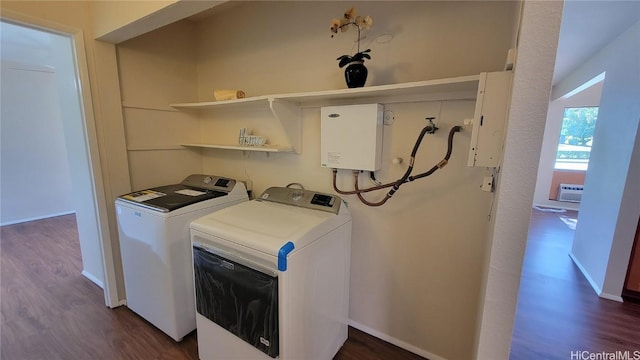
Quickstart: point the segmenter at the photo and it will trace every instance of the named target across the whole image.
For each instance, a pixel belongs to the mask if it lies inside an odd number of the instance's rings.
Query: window
[[[598,113],[598,107],[579,107],[575,108],[565,108],[563,118],[555,164],[555,169],[564,170],[587,170],[591,148],[593,141],[593,135]]]

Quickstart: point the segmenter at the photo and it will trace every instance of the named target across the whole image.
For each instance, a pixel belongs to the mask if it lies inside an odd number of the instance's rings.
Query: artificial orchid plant
[[[352,26],[356,28],[358,32],[357,39],[357,51],[353,56],[347,55],[343,55],[337,58],[339,61],[339,67],[341,68],[350,63],[356,61],[364,61],[364,59],[372,59],[368,53],[372,50],[370,49],[360,51],[361,32],[364,30],[368,30],[373,24],[373,19],[369,16],[356,16],[354,7],[350,7],[344,14],[342,18],[333,18],[330,29],[332,34],[331,37],[338,33],[338,31],[345,32]]]

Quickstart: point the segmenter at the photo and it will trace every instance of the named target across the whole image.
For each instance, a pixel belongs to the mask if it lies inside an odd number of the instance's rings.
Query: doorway
[[[638,5],[632,2],[565,2],[562,29],[569,29],[566,17],[576,20],[572,25],[587,27],[598,34],[590,34],[582,27],[568,43],[579,44],[590,43],[605,32],[598,22],[584,22],[585,18],[605,20],[623,28],[596,47],[590,55],[568,68],[570,73],[553,85],[552,99],[557,99],[603,71],[607,72],[600,103],[601,117],[594,133],[595,151],[591,153],[588,174],[574,238],[556,216],[550,225],[567,234],[565,238],[571,241],[571,246],[552,253],[531,241],[532,237],[549,241],[549,247],[557,247],[558,242],[552,227],[547,227],[540,231],[530,228],[520,285],[520,293],[511,349],[521,348],[515,355],[512,351],[512,358],[569,358],[572,350],[610,351],[633,347],[633,342],[623,337],[622,332],[636,334],[628,330],[628,321],[620,321],[630,306],[609,300],[620,301],[617,287],[626,267],[632,236],[628,236],[633,220],[633,227],[638,219],[626,214],[638,214],[637,175],[638,144],[637,127],[637,66],[633,62],[634,56],[627,64],[628,53],[637,53]],[[565,268],[555,268],[548,258],[559,254]],[[528,260],[530,255],[540,255],[537,269]],[[560,63],[561,54],[573,53],[559,46],[556,64]],[[608,11],[622,10],[618,16],[604,16],[604,10]],[[534,216],[548,215],[534,211]],[[585,16],[586,11],[598,16]],[[564,43],[562,30],[559,43]],[[629,14],[636,17],[625,21]],[[533,217],[531,227],[537,223]],[[548,194],[549,186],[542,192]],[[554,333],[548,329],[560,330]],[[558,76],[558,66],[554,77]]]
[[[586,116],[587,120],[594,120],[592,124],[578,124],[568,129],[564,126],[567,120],[573,120],[567,117],[567,110],[590,108],[598,109],[600,102],[605,74],[604,72],[573,91],[557,99],[553,99],[549,104],[538,170],[533,202],[535,206],[545,208],[555,208],[578,211],[587,168],[588,160],[589,152],[575,150],[585,148],[572,144],[574,133],[584,137],[590,137],[586,141],[590,146],[593,139],[593,131],[595,127],[595,119],[591,119]],[[561,193],[563,184],[581,191],[569,190],[566,197]]]
[[[94,182],[95,160],[88,155],[90,141],[85,119],[84,96],[81,84],[77,53],[77,40],[74,35],[31,26],[4,19],[0,22],[2,38],[2,169],[3,217],[11,217],[11,222],[15,222],[75,212],[83,264],[82,274],[87,278],[105,290],[105,302],[110,305],[109,290],[105,279],[103,247]],[[18,210],[17,203],[28,205],[19,213],[10,214],[11,210]],[[41,160],[39,164],[29,163],[28,158]],[[15,200],[15,204],[7,203],[4,199]],[[51,139],[55,139],[56,146],[51,146]],[[11,193],[15,198],[4,197]]]

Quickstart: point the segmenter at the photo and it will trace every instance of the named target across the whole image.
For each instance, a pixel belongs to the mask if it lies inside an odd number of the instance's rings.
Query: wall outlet
[[[486,176],[483,178],[483,182],[481,187],[482,189],[482,191],[489,192],[493,192],[493,188],[494,178],[493,176]]]

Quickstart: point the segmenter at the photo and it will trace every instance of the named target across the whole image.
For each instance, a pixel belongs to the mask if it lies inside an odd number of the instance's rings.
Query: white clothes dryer
[[[332,359],[348,337],[348,319],[351,231],[352,224],[349,210],[340,198],[333,195],[298,189],[273,187],[266,190],[258,199],[232,206],[203,217],[191,223],[191,237],[193,253],[199,357],[204,360],[221,359]]]
[[[195,329],[195,302],[193,290],[193,274],[189,233],[189,225],[191,221],[211,212],[248,200],[247,192],[243,184],[232,179],[211,175],[194,174],[189,176],[179,184],[169,185],[143,190],[120,196],[115,202],[121,253],[124,275],[127,307],[177,341],[181,341],[183,337]]]

